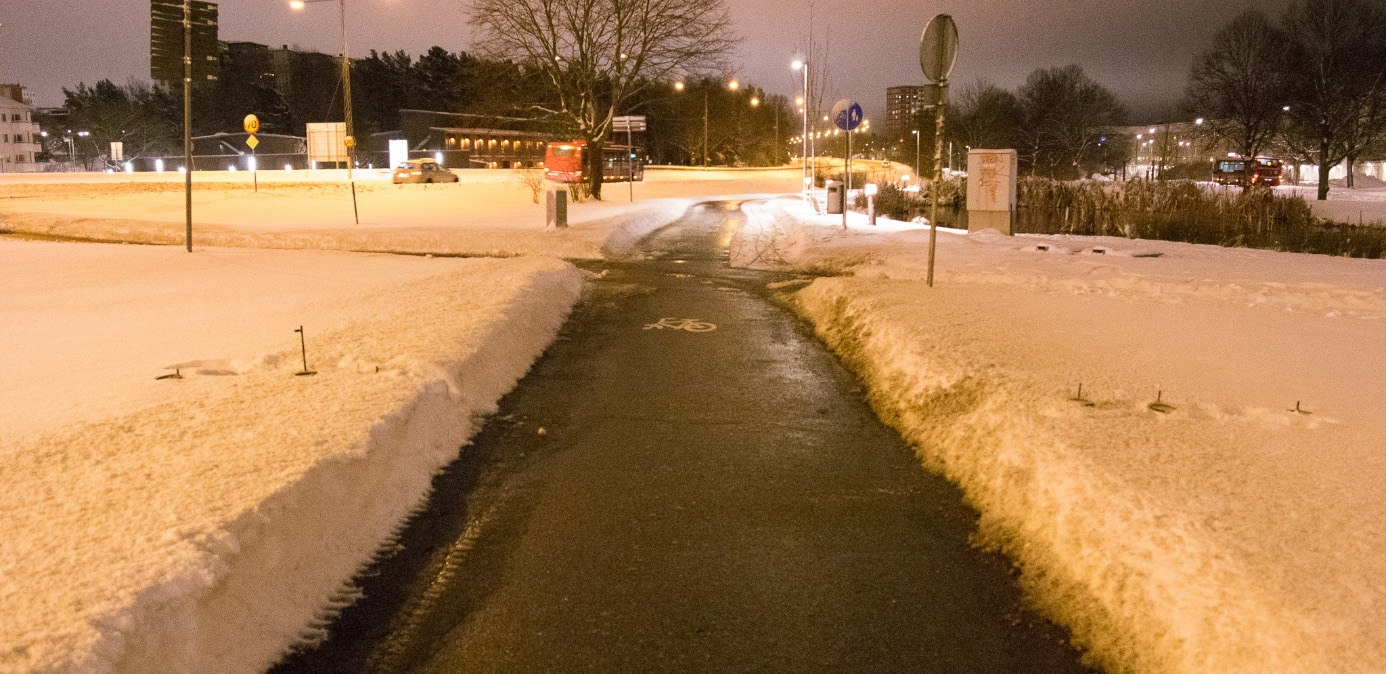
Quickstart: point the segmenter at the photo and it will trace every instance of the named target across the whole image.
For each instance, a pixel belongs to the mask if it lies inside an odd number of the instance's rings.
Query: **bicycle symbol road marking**
[[[717,329],[716,325],[693,318],[686,318],[682,319],[674,318],[663,318],[656,323],[648,324],[644,326],[643,330],[661,330],[665,329],[680,330],[697,333],[711,332]]]

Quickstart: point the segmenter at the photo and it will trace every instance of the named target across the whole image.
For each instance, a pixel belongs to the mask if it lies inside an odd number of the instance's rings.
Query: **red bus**
[[[1283,181],[1282,172],[1284,167],[1279,159],[1267,157],[1259,157],[1252,159],[1230,157],[1216,163],[1213,172],[1213,179],[1218,184],[1223,185],[1252,186],[1256,185],[1279,186]]]
[[[586,141],[578,140],[571,142],[552,142],[548,144],[545,158],[546,178],[551,181],[562,183],[577,183],[582,181],[586,149]],[[608,145],[603,148],[603,182],[624,182],[628,180],[643,181],[645,162],[642,148],[623,145]]]

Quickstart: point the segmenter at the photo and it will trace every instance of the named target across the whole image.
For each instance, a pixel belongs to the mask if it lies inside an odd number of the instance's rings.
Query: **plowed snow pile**
[[[845,232],[838,217],[815,216],[800,203],[777,202],[750,208],[752,222],[734,248],[743,264],[847,270],[850,276],[818,279],[795,296],[822,336],[868,381],[877,411],[915,444],[924,463],[960,484],[982,516],[979,544],[1001,548],[1016,562],[1033,602],[1069,628],[1092,660],[1110,672],[1207,674],[1287,672],[1333,674],[1386,672],[1386,442],[1386,262],[1119,239],[940,233],[936,288],[924,284],[928,233],[897,222],[873,229],[856,217]]]
[[[461,260],[301,251],[255,251],[25,242],[0,240],[0,322],[3,425],[0,435],[0,672],[260,672],[296,640],[424,496],[434,471],[446,464],[554,337],[578,295],[582,273],[553,258]],[[310,376],[304,376],[298,326],[305,326]],[[183,379],[157,379],[177,371]]]

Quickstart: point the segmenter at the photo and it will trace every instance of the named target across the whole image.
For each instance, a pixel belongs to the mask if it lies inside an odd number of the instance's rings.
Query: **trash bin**
[[[843,214],[845,210],[846,194],[845,184],[839,181],[827,181],[826,185],[827,193],[827,214]]]

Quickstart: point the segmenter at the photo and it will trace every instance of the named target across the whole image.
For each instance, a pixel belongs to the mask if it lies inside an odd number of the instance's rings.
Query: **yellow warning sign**
[[[253,150],[258,146],[259,142],[257,138],[252,134],[247,137],[246,143],[249,148]]]

